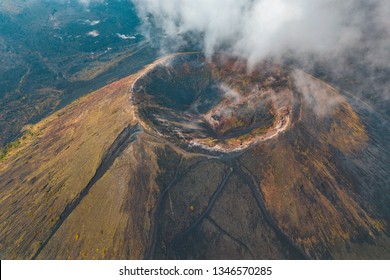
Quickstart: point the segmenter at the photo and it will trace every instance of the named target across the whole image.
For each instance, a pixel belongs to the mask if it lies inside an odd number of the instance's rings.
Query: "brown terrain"
[[[346,98],[329,85],[305,73],[265,62],[248,75],[239,60],[218,58],[208,62],[197,54],[179,54],[161,59],[133,75],[108,85],[82,98],[40,122],[26,128],[19,145],[10,149],[0,165],[0,259],[386,259],[390,258],[388,199],[386,192],[388,184],[387,149],[371,131]]]

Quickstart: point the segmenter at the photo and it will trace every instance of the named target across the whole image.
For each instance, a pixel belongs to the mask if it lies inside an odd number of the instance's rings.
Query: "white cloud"
[[[145,27],[148,23],[146,19],[151,15],[157,26],[163,29],[166,36],[176,43],[183,42],[183,35],[192,32],[202,34],[204,51],[208,56],[221,49],[248,59],[249,63],[253,64],[269,56],[279,58],[286,54],[305,55],[309,54],[324,57],[337,55],[359,46],[369,49],[369,59],[374,63],[389,64],[390,59],[387,55],[389,51],[390,34],[389,5],[388,0],[373,0],[368,4],[361,0],[346,0],[342,1],[334,0],[238,0],[171,0],[167,1],[157,0],[134,0],[140,17],[145,20]],[[374,43],[364,45],[364,37],[369,25],[378,33]]]

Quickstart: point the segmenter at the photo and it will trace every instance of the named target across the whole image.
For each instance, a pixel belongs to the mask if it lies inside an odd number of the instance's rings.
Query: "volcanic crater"
[[[390,132],[388,126],[371,108],[307,73],[265,61],[249,71],[242,60],[221,55],[208,59],[198,53],[180,53],[161,58],[135,74],[108,85],[76,101],[55,114],[30,127],[30,132],[20,139],[20,145],[11,149],[0,166],[0,257],[14,259],[338,259],[389,259],[390,206],[389,187]]]
[[[218,55],[209,60],[199,54],[180,54],[169,58],[149,70],[134,83],[132,100],[137,109],[139,117],[152,129],[171,141],[190,149],[199,148],[204,151],[225,153],[243,150],[258,142],[270,139],[289,128],[292,116],[294,93],[292,86],[292,78],[289,70],[281,66],[265,62],[258,65],[249,72],[244,61],[234,58]]]

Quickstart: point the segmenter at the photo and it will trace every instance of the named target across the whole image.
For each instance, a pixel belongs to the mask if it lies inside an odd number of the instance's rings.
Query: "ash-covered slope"
[[[323,259],[390,258],[389,221],[389,131],[365,105],[347,99],[330,86],[305,73],[266,62],[248,74],[241,61],[221,56],[208,61],[196,54],[179,54],[161,59],[138,73],[94,92],[30,128],[19,147],[11,150],[0,166],[0,251],[3,259],[142,259],[147,258],[170,259],[285,259],[316,258]]]

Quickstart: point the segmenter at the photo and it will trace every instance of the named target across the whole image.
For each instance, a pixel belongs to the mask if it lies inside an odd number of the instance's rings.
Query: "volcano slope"
[[[37,124],[27,128],[18,145],[12,148],[0,164],[0,250],[2,259],[363,259],[390,259],[389,131],[385,123],[368,106],[354,99],[349,99],[327,84],[303,72],[265,62],[257,66],[249,73],[242,61],[220,55],[209,61],[197,54],[177,54],[160,59],[134,75],[113,83],[77,101]]]

